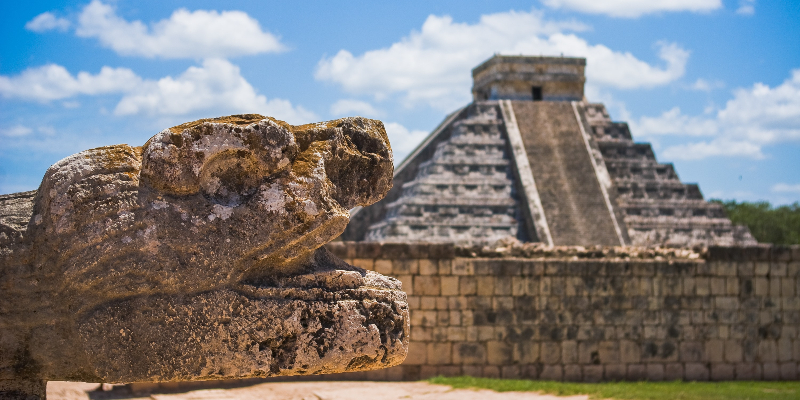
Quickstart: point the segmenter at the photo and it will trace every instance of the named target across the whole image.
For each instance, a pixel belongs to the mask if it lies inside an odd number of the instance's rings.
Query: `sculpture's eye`
[[[253,195],[261,184],[265,174],[263,167],[252,153],[242,150],[229,150],[216,155],[210,160],[206,161],[200,174],[200,185],[205,196],[215,203],[230,206],[237,206]]]

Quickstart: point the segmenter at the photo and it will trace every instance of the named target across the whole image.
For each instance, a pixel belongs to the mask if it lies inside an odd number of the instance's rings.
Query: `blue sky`
[[[92,1],[35,1],[4,4],[0,20],[0,182],[0,193],[35,189],[47,167],[65,156],[88,148],[119,143],[140,145],[160,130],[193,119],[255,111],[297,124],[359,114],[384,120],[398,162],[450,112],[470,102],[471,69],[495,53],[587,57],[587,98],[607,105],[613,119],[629,121],[635,141],[651,141],[660,162],[673,162],[683,182],[698,182],[706,197],[788,204],[800,199],[800,103],[800,2],[766,2],[755,0],[660,0],[422,1],[385,2],[157,1],[96,0]]]

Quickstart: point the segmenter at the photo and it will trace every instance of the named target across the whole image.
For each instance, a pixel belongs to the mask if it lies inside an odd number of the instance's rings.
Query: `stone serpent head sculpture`
[[[348,265],[320,247],[340,235],[349,220],[348,209],[378,202],[391,187],[393,166],[391,149],[382,122],[358,117],[298,126],[258,115],[237,115],[182,124],[156,134],[142,147],[119,145],[88,150],[65,158],[48,169],[38,191],[0,196],[0,396],[42,396],[46,380],[78,380],[98,382],[168,381],[327,373],[372,369],[400,364],[407,353],[409,328],[408,307],[398,281]]]

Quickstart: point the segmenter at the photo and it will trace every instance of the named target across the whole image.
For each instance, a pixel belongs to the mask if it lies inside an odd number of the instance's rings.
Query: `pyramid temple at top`
[[[473,103],[449,115],[395,170],[394,186],[383,200],[367,208],[355,209],[342,239],[373,242],[488,243],[510,236],[526,242],[541,242],[548,245],[624,245],[647,246],[748,245],[756,243],[746,227],[733,225],[719,204],[706,202],[696,184],[685,184],[680,181],[672,165],[657,162],[650,144],[633,142],[627,123],[611,121],[603,104],[586,102],[584,94],[586,60],[582,58],[509,56],[496,55],[474,69]]]

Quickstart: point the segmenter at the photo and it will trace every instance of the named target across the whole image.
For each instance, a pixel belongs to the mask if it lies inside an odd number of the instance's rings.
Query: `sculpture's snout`
[[[292,133],[284,126],[273,120],[256,115],[228,116],[233,121],[217,120],[210,121],[202,120],[164,130],[152,138],[145,146],[143,154],[142,176],[146,182],[158,190],[175,195],[195,194],[201,191],[214,202],[226,205],[235,205],[254,193],[267,177],[289,168],[298,150]],[[233,129],[218,122],[234,123],[239,126]]]

